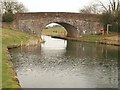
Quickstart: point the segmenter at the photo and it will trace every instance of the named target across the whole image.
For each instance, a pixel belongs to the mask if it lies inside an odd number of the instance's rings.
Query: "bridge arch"
[[[47,22],[49,23],[45,23],[43,26],[44,29],[47,25],[48,25],[52,23],[55,23],[62,26],[63,27],[64,27],[67,32],[67,37],[77,37],[77,34],[79,37],[79,30],[76,30],[78,29],[74,26],[68,23],[64,22]]]

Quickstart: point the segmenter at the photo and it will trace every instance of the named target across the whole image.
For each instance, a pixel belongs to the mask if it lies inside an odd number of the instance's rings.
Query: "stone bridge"
[[[82,31],[86,31],[90,33],[93,32],[95,32],[101,29],[99,28],[101,27],[98,20],[97,15],[89,14],[90,15],[86,14],[75,13],[59,12],[30,12],[27,13],[20,13],[16,14],[14,18],[13,25],[14,29],[19,30],[23,32],[24,32],[37,35],[37,36],[41,37],[41,32],[46,26],[47,25],[51,23],[55,23],[59,24],[65,28],[67,32],[67,36],[70,37],[78,37],[84,32]]]

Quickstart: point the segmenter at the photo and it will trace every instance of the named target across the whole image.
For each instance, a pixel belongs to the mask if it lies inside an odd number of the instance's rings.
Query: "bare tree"
[[[85,7],[79,11],[80,13],[89,14],[97,14],[101,13],[101,10],[98,9],[98,4],[94,3],[87,6],[83,6]]]
[[[107,25],[110,24],[112,25],[112,29],[113,31],[117,30],[118,32],[118,27],[120,27],[120,0],[108,0],[108,3],[103,3],[103,2],[99,0],[100,1],[96,0],[97,1],[92,4],[87,6],[85,6],[82,10],[81,8],[80,13],[91,14],[100,14],[99,17],[100,21],[104,26],[105,29]]]
[[[27,11],[27,10],[22,3],[18,2],[15,0],[4,0],[0,3],[2,3],[2,7],[3,11],[2,9],[3,12],[1,13],[12,13],[13,14],[19,12],[23,12]]]
[[[92,7],[90,6],[84,6],[84,8],[80,10],[80,13],[89,14],[93,13],[92,12]]]
[[[109,3],[106,7],[106,4],[105,6],[103,2],[99,1],[99,6],[101,6],[104,10],[105,12],[110,13],[116,15],[114,14],[118,13],[119,10],[120,12],[120,1],[118,0],[111,0],[113,1],[109,0]]]
[[[18,2],[15,0],[2,0],[4,1],[0,2],[2,4],[0,4],[2,8],[1,12],[3,13],[1,13],[2,17],[2,21],[5,22],[12,22],[14,19],[14,15],[15,13],[26,12],[27,10],[22,3]]]
[[[120,1],[118,0],[109,0],[107,5],[106,6],[103,2],[99,1],[98,2],[100,7],[102,7],[104,11],[103,12],[100,18],[100,21],[104,24],[105,28],[106,28],[108,24],[111,24],[113,26],[111,27],[112,29],[110,30],[114,31],[118,31],[119,33],[118,27],[120,27]]]

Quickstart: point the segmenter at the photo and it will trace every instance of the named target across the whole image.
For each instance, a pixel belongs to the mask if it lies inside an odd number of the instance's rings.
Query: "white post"
[[[107,36],[109,32],[109,24],[107,24]]]
[[[109,32],[109,26],[111,26],[111,24],[107,24],[107,35]]]

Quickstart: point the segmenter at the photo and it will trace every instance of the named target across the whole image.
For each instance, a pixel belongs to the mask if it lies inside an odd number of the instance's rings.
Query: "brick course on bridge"
[[[67,36],[70,37],[78,37],[84,32],[82,31],[86,31],[90,33],[90,32],[99,31],[101,27],[101,24],[100,26],[99,21],[97,15],[89,14],[90,15],[86,14],[74,13],[58,12],[30,12],[32,13],[28,12],[30,13],[19,13],[15,15],[13,23],[13,28],[20,31],[32,34],[34,34],[40,37],[41,36],[41,32],[46,26],[47,25],[51,23],[55,23],[59,24],[65,28],[67,32]]]

